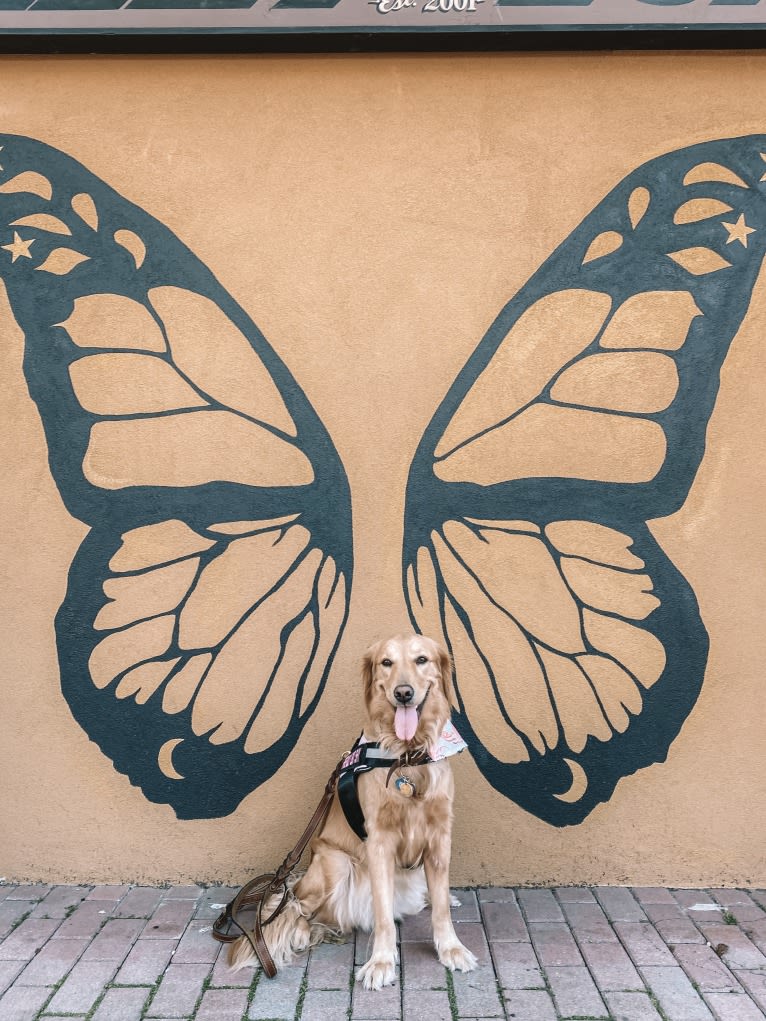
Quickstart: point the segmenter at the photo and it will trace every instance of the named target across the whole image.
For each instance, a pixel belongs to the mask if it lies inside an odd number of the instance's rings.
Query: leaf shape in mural
[[[0,224],[16,222],[33,235],[0,245],[0,269],[11,308],[26,337],[25,373],[45,430],[53,475],[69,512],[92,527],[71,564],[67,593],[56,620],[62,689],[75,716],[93,740],[150,800],[169,803],[181,818],[226,815],[282,765],[320,699],[346,620],[352,568],[350,504],[346,476],[329,436],[302,391],[257,328],[201,263],[161,224],[128,202],[64,154],[29,139],[2,136],[4,162],[18,183],[0,196]],[[44,176],[56,184],[49,216],[71,224],[73,249],[56,248],[48,228],[17,185]]]
[[[114,233],[114,238],[117,244],[126,249],[133,257],[137,269],[140,268],[144,261],[146,254],[146,249],[142,240],[134,232],[126,230],[119,230]]]
[[[98,230],[98,215],[96,207],[92,197],[86,193],[78,193],[71,198],[71,207],[81,220],[94,230]]]
[[[615,231],[611,231],[602,232],[595,237],[588,247],[583,260],[583,265],[611,254],[618,250],[623,245],[623,239],[622,235]]]
[[[670,258],[692,274],[698,276],[716,272],[730,267],[731,263],[709,247],[695,246],[678,251],[668,253]]]
[[[689,169],[684,175],[683,180],[684,185],[716,183],[715,182],[727,184],[740,188],[747,189],[748,185],[740,175],[727,166],[717,162],[703,162]]]
[[[46,272],[60,276],[68,274],[79,264],[88,260],[89,256],[68,248],[60,247],[51,251],[46,259],[39,265],[35,268],[39,271]]]
[[[630,222],[633,229],[636,228],[643,218],[649,206],[651,198],[649,190],[643,186],[639,186],[632,191],[628,200],[628,209]]]
[[[71,231],[67,225],[63,221],[56,217],[49,214],[39,213],[22,217],[12,222],[10,226],[25,226],[34,227],[43,230],[64,235],[71,235]]]
[[[599,803],[609,798],[620,778],[663,758],[696,701],[703,678],[709,644],[693,591],[656,542],[646,522],[675,512],[685,499],[704,452],[706,426],[715,401],[723,358],[747,311],[766,246],[766,205],[758,185],[766,139],[758,137],[707,143],[658,158],[630,175],[607,196],[504,308],[457,378],[423,435],[411,468],[406,498],[403,578],[414,625],[447,643],[455,661],[458,728],[466,734],[477,764],[491,785],[533,814],[557,826],[580,822]],[[579,257],[603,239],[641,224],[618,260]]]
[[[16,174],[11,178],[0,185],[0,194],[24,194],[35,195],[47,200],[52,199],[52,187],[49,179],[41,174],[33,171],[26,170]]]
[[[728,203],[711,198],[706,199],[692,199],[684,202],[679,206],[674,215],[673,222],[677,225],[696,222],[718,216],[731,211],[731,207]]]

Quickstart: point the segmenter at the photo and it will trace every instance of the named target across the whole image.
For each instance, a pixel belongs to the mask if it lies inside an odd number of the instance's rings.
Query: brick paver
[[[406,987],[403,994],[403,1017],[408,1021],[421,1018],[425,1021],[452,1021],[452,1013],[447,990],[413,990]]]
[[[643,921],[647,917],[629,889],[617,887],[597,887],[594,891],[597,898],[610,920],[614,922],[620,921],[625,922]]]
[[[98,902],[90,902],[84,901],[78,905],[71,914],[63,920],[54,934],[56,938],[91,940],[105,924],[109,917],[108,907]]]
[[[603,943],[585,943],[580,946],[586,963],[600,991],[621,990],[644,990],[643,982],[623,947],[616,943]]]
[[[518,894],[518,901],[525,915],[528,922],[563,922],[564,918],[561,909],[552,892],[545,889],[521,889]]]
[[[131,887],[124,885],[97,885],[91,889],[86,898],[91,901],[104,901],[114,904],[121,900],[129,891]]]
[[[616,942],[617,937],[601,906],[595,903],[569,902],[563,904],[564,913],[567,921],[579,943]]]
[[[141,920],[126,918],[114,918],[107,921],[95,937],[83,954],[83,960],[102,960],[122,962],[128,954],[140,931],[143,924]]]
[[[703,934],[713,947],[717,948],[726,964],[731,968],[746,969],[759,969],[766,970],[766,958],[741,930],[736,925],[717,923],[704,923],[699,926]]]
[[[54,919],[27,918],[18,925],[3,941],[0,945],[0,960],[31,960],[39,951],[60,924],[60,920]]]
[[[352,993],[352,1021],[401,1021],[401,989],[398,983],[376,992],[366,990],[357,982]]]
[[[113,913],[114,917],[137,917],[148,918],[156,908],[162,898],[163,890],[147,887],[135,887],[127,893],[117,905]]]
[[[195,900],[181,898],[162,901],[147,921],[142,932],[143,938],[168,939],[179,939],[183,934],[194,911]]]
[[[86,940],[49,940],[25,968],[17,980],[17,985],[34,985],[43,986],[56,984],[66,976],[87,946]]]
[[[755,972],[739,971],[734,973],[741,984],[749,993],[766,1017],[766,974]]]
[[[545,981],[534,950],[530,943],[498,942],[490,943],[496,976],[504,989],[535,989],[544,988]],[[409,985],[409,977],[405,974],[405,980]]]
[[[40,901],[53,889],[50,885],[42,884],[32,884],[30,885],[20,885],[15,887],[11,886],[7,895],[7,899],[18,899]]]
[[[688,915],[671,897],[669,901],[643,903],[644,912],[667,944],[686,943],[705,943],[705,938]]]
[[[239,988],[229,988],[217,989],[209,988],[204,993],[196,1015],[196,1021],[241,1021],[247,1007],[247,991]]]
[[[622,1021],[662,1021],[648,993],[615,991],[605,993],[605,999],[613,1017]]]
[[[301,1015],[301,1021],[329,1021],[333,1018],[345,1019],[350,1004],[351,994],[348,985],[345,990],[335,989],[330,990],[311,988],[307,990],[303,1003]],[[449,1015],[446,1021],[450,1021]]]
[[[401,947],[402,973],[407,987],[414,990],[423,989],[446,988],[445,970],[438,960],[432,941],[402,942]],[[313,979],[310,964],[309,979],[313,984]]]
[[[746,995],[719,993],[711,993],[704,996],[717,1021],[761,1021],[763,1015],[753,1002]]]
[[[0,939],[3,939],[13,931],[25,918],[30,916],[36,902],[31,901],[6,899],[6,901],[0,903]]]
[[[49,1005],[51,1013],[70,1014],[83,1014],[89,1011],[102,994],[116,972],[116,963],[108,961],[85,962],[81,960],[72,970],[54,996]]]
[[[656,997],[662,1010],[674,1021],[711,1021],[712,1016],[692,984],[680,967],[663,967],[649,966],[642,969],[643,977]]]
[[[546,970],[548,980],[556,1006],[562,1017],[608,1018],[608,1014],[601,996],[586,967],[568,967],[550,968]]]
[[[114,987],[108,990],[92,1017],[92,1021],[140,1021],[147,1000],[151,989],[141,987],[123,988]]]
[[[74,907],[80,903],[89,893],[89,888],[81,886],[59,886],[53,888],[39,901],[31,912],[31,917],[65,918],[70,914]]]
[[[176,944],[169,940],[151,940],[139,939],[133,946],[117,974],[116,983],[124,985],[154,985],[159,979],[167,967]]]
[[[189,1016],[194,1012],[196,1004],[202,993],[204,983],[211,970],[209,965],[191,964],[171,964],[164,973],[157,992],[150,1006],[148,1013],[148,1017],[169,1018],[180,1016]]]
[[[576,887],[545,889],[492,888],[455,891],[462,905],[453,909],[457,933],[480,961],[477,972],[449,974],[438,961],[433,945],[429,910],[399,926],[400,965],[395,985],[369,993],[354,981],[354,971],[371,953],[369,933],[353,934],[345,943],[322,943],[270,981],[254,966],[235,973],[228,968],[225,950],[210,938],[211,922],[236,891],[228,887],[64,886],[0,884],[0,1021],[152,1021],[347,1021],[561,1021],[575,1017],[616,1021],[755,1021],[766,1017],[766,893],[757,890]]]
[[[541,964],[545,967],[578,966],[583,964],[583,960],[571,932],[565,923],[530,923],[530,932],[534,946]]]
[[[37,987],[14,986],[5,993],[0,1000],[0,1021],[33,1021],[37,1016],[50,995],[50,989]]]
[[[676,963],[671,952],[658,933],[648,922],[626,922],[615,924],[615,929],[622,943],[636,966],[671,966]]]
[[[290,967],[280,972],[272,981],[259,976],[257,986],[249,1010],[248,1017],[252,1019],[291,1019],[295,1017],[301,987],[305,972],[302,968]]]
[[[480,895],[481,911],[489,940],[529,941],[529,934],[524,919],[518,906],[515,901],[503,901],[499,902],[483,901]]]
[[[556,1021],[557,1017],[552,998],[546,990],[516,990],[505,994],[505,1001],[508,1017],[520,1021]]]
[[[710,946],[697,944],[681,944],[673,948],[674,954],[684,971],[696,988],[704,992],[734,992],[739,991],[740,987],[733,975]]]
[[[24,962],[16,961],[0,961],[0,995],[11,985],[24,966]]]

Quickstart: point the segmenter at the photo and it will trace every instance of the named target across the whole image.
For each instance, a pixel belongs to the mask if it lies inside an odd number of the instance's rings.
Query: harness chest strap
[[[343,760],[337,788],[338,798],[346,820],[353,831],[362,840],[366,840],[367,836],[362,809],[358,798],[357,781],[360,773],[367,772],[375,768],[388,767],[387,784],[391,773],[399,765],[422,765],[433,761],[427,753],[422,753],[418,756],[406,759],[405,757],[391,758],[388,752],[380,748],[378,744],[365,742],[362,735],[357,741],[348,756]]]
[[[375,768],[388,767],[389,773],[386,779],[387,785],[394,769],[398,767],[424,765],[441,760],[463,751],[467,746],[452,724],[447,722],[436,745],[431,750],[394,758],[377,743],[368,742],[362,734],[348,755],[341,762],[337,791],[340,804],[347,822],[356,835],[363,841],[367,838],[364,817],[358,797],[357,784],[359,774]]]

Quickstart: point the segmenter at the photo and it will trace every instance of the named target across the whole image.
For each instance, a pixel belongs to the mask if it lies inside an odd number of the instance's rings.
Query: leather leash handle
[[[273,891],[276,876],[272,873],[259,876],[245,884],[216,920],[213,926],[212,936],[221,943],[232,943],[242,935],[247,939],[268,977],[273,978],[277,969],[269,952],[263,935],[261,918],[263,902],[268,894]],[[253,936],[241,925],[237,916],[241,910],[251,906],[257,906]],[[287,897],[286,888],[282,900],[273,916],[283,908]],[[223,932],[231,924],[235,926],[239,933]],[[257,889],[256,893],[250,892]]]
[[[274,873],[260,875],[243,886],[218,917],[212,927],[213,938],[222,943],[232,943],[240,936],[224,931],[232,923],[248,940],[267,977],[272,978],[276,975],[277,969],[266,943],[262,929],[276,918],[285,907],[289,896],[287,881],[299,863],[313,835],[329,813],[344,758],[338,764],[327,782],[323,796],[303,833],[297,843]],[[252,906],[256,908],[252,937],[236,917],[241,910]],[[268,896],[279,891],[281,886],[282,890],[281,900],[269,917],[264,921],[262,917],[264,903]]]

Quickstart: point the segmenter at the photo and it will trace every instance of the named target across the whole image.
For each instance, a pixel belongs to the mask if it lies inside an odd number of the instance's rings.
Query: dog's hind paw
[[[396,954],[373,954],[369,961],[356,972],[356,980],[362,982],[365,989],[372,990],[379,990],[385,986],[393,984],[396,977]]]
[[[450,895],[450,903],[451,907],[456,908],[462,906],[462,902],[454,895]]]
[[[458,943],[438,948],[438,958],[442,965],[452,971],[458,970],[463,972],[472,971],[478,967],[478,961],[474,954],[459,942]]]

